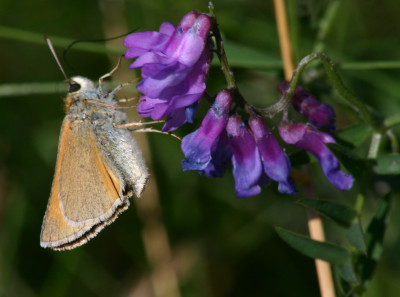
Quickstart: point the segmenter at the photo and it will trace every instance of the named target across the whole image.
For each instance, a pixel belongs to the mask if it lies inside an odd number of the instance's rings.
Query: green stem
[[[358,216],[360,216],[361,215],[365,200],[365,198],[364,194],[360,192],[357,196],[357,197],[356,201],[355,206],[354,208]]]
[[[222,38],[214,11],[214,7],[211,1],[210,0],[209,5],[210,14],[213,18],[212,31],[216,41],[217,50],[217,54],[220,61],[221,67],[221,69],[224,74],[225,78],[227,82],[227,87],[228,89],[232,89],[236,88],[236,85],[233,73],[230,67],[224,48],[224,42]]]
[[[312,53],[301,60],[294,72],[289,87],[279,101],[270,107],[262,109],[254,108],[259,114],[272,118],[278,113],[288,108],[292,97],[296,88],[301,75],[307,65],[316,60],[321,60],[326,71],[333,85],[344,99],[346,99],[360,115],[363,120],[376,129],[378,128],[378,123],[374,119],[364,104],[348,91],[337,74],[332,61],[325,53]]]
[[[325,41],[326,37],[331,29],[336,17],[339,10],[340,4],[340,0],[336,0],[336,1],[331,2],[328,6],[325,12],[325,14],[321,21],[320,20],[319,29],[316,38],[316,43],[315,43],[313,51],[316,52],[321,52],[324,50],[325,46]]]
[[[397,154],[399,153],[399,143],[396,136],[391,129],[388,129],[386,132],[386,134],[391,144],[392,152],[392,153]]]
[[[346,62],[342,63],[340,67],[341,69],[352,70],[366,70],[387,69],[399,69],[400,67],[400,61],[396,60],[393,60],[389,61],[364,61],[350,62]]]
[[[299,45],[299,22],[297,12],[298,4],[296,0],[289,0],[288,3],[287,9],[289,22],[290,32],[290,36],[292,48],[292,53],[294,60],[295,63],[299,60],[300,56]]]
[[[382,139],[382,133],[380,132],[374,132],[372,135],[371,141],[368,154],[368,158],[371,159],[376,159],[379,149],[380,144]]]

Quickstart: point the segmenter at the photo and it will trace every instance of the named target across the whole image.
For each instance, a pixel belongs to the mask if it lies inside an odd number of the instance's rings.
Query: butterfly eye
[[[79,90],[80,90],[81,86],[81,85],[77,83],[74,83],[70,84],[70,86],[68,92],[71,93],[75,92]]]

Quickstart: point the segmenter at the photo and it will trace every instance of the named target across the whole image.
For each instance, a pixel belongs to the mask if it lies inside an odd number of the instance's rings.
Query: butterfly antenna
[[[75,44],[83,42],[102,42],[114,40],[119,38],[124,37],[128,35],[137,31],[139,29],[137,28],[128,32],[114,37],[103,39],[88,39],[76,40],[71,43],[66,47],[65,47],[63,52],[62,59],[65,65],[75,72],[74,68],[71,65],[68,61],[67,56],[67,55],[69,51]]]
[[[71,81],[70,80],[66,74],[59,60],[52,44],[50,40],[47,36],[44,36],[44,38],[57,63],[59,67],[67,82]]]

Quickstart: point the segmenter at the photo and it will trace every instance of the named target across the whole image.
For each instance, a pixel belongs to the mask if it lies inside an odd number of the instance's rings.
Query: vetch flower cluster
[[[247,103],[238,92],[224,52],[222,40],[214,19],[207,15],[192,10],[184,16],[176,28],[168,22],[161,24],[159,32],[152,31],[130,34],[125,40],[125,45],[128,49],[125,54],[125,58],[136,58],[129,68],[141,68],[142,81],[136,87],[143,95],[139,100],[138,111],[140,115],[157,120],[167,117],[163,131],[173,131],[186,122],[192,122],[197,105],[206,89],[205,82],[212,56],[211,30],[215,39],[217,47],[216,52],[222,64],[229,88],[218,93],[198,129],[182,138],[181,147],[185,157],[182,161],[182,170],[195,170],[209,177],[222,177],[228,164],[232,164],[232,169],[237,197],[245,197],[260,194],[262,186],[269,184],[271,180],[278,183],[278,192],[288,194],[296,193],[294,181],[290,176],[291,164],[288,156],[260,117],[261,112]],[[287,120],[287,112],[284,110],[284,118],[278,129],[280,137],[288,144],[309,151],[317,158],[328,181],[341,190],[351,189],[353,181],[352,176],[341,171],[339,162],[325,145],[336,141],[328,134],[318,130],[319,127],[330,133],[336,129],[334,111],[329,105],[323,104],[299,86],[295,91],[291,101],[293,108],[307,118],[310,123],[293,123]],[[290,83],[282,82],[279,87],[282,94],[286,93]],[[238,109],[243,108],[248,116],[239,116]]]
[[[211,58],[208,39],[211,21],[209,16],[192,10],[184,16],[176,28],[171,24],[166,22],[161,25],[159,32],[150,31],[131,34],[125,38],[124,44],[128,49],[125,53],[125,58],[136,58],[129,68],[140,68],[143,80],[137,85],[137,89],[144,94],[140,99],[137,110],[141,116],[158,120],[164,117],[168,119],[162,131],[170,131],[176,129],[187,121],[192,122],[194,111],[205,90],[205,78],[208,71]]]
[[[292,194],[296,192],[293,180],[289,177],[290,169],[290,162],[287,156],[276,140],[266,127],[261,118],[252,115],[246,124],[236,113],[230,114],[230,110],[233,99],[230,92],[223,90],[216,97],[215,101],[204,118],[199,129],[184,137],[182,141],[182,150],[186,158],[182,162],[182,170],[196,170],[210,177],[222,176],[228,162],[232,162],[236,193],[238,197],[254,196],[261,192],[261,186],[268,184],[271,179],[279,183],[278,190],[282,193]]]

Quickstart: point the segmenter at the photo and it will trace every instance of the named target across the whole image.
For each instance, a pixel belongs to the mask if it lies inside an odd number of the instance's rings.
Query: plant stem
[[[389,140],[390,140],[392,151],[393,154],[398,154],[399,152],[399,144],[396,136],[393,132],[392,129],[388,129],[386,132],[386,134]]]
[[[217,53],[221,65],[221,69],[224,74],[227,83],[227,87],[228,89],[232,89],[236,88],[236,85],[233,73],[230,67],[224,48],[224,42],[222,38],[214,11],[214,7],[211,1],[210,0],[209,5],[210,14],[213,18],[212,31],[216,41]]]
[[[372,135],[371,141],[368,154],[368,158],[371,159],[375,159],[377,156],[379,150],[379,146],[381,142],[382,137],[382,133],[378,132],[374,132]]]
[[[300,46],[299,37],[299,22],[297,16],[298,1],[296,0],[288,0],[287,2],[288,22],[290,29],[290,36],[292,52],[292,55],[294,63],[298,63],[296,62],[299,61],[301,56],[300,53],[299,44]]]
[[[362,119],[375,129],[379,129],[380,123],[375,120],[370,113],[364,104],[348,91],[337,74],[332,61],[325,53],[313,53],[303,58],[295,69],[291,78],[290,85],[284,94],[278,102],[271,106],[263,109],[255,108],[257,112],[264,116],[272,117],[288,107],[301,75],[306,67],[314,60],[318,60],[322,61],[324,67],[333,85],[339,93],[360,115]]]
[[[277,26],[280,45],[282,60],[283,58],[284,75],[286,80],[288,81],[291,79],[294,68],[292,49],[289,32],[287,19],[286,14],[285,4],[283,0],[274,0],[275,15],[276,19]]]
[[[329,3],[324,15],[321,20],[319,24],[319,29],[316,37],[316,41],[314,47],[313,52],[320,52],[324,51],[325,45],[325,41],[326,37],[330,31],[337,15],[337,13],[339,10],[341,0],[335,0]]]
[[[332,274],[331,265],[327,262],[323,261],[319,259],[315,259],[315,263],[319,284],[320,289],[321,297],[336,297],[335,292]],[[310,235],[312,239],[324,242],[325,240],[322,221],[320,216],[315,212],[311,210],[307,210],[308,220],[308,227]]]

